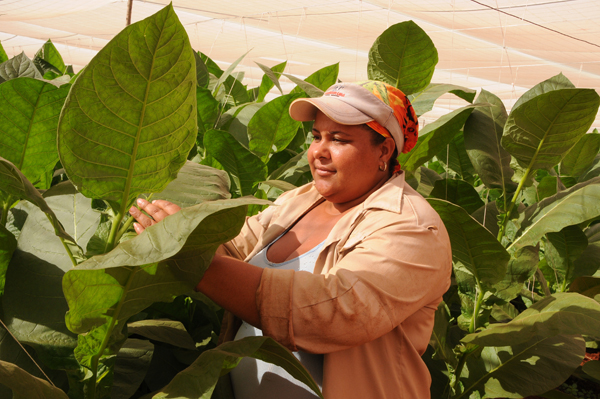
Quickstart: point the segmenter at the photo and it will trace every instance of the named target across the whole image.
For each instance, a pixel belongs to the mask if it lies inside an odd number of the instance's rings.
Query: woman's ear
[[[393,154],[396,147],[395,144],[394,140],[390,137],[386,137],[386,138],[381,144],[381,155],[382,159],[386,164],[390,160]]]

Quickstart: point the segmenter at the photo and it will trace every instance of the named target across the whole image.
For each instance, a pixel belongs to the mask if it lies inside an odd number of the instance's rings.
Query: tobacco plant
[[[222,309],[193,290],[219,245],[237,235],[246,215],[255,214],[284,191],[311,181],[305,153],[310,141],[311,124],[293,121],[286,110],[295,98],[319,95],[337,80],[338,65],[327,66],[303,80],[284,74],[286,63],[270,67],[258,64],[265,74],[259,87],[249,88],[242,83],[243,73],[234,71],[244,55],[224,71],[204,53],[194,51],[171,6],[123,30],[76,76],[49,40],[31,61],[23,53],[9,60],[0,46],[0,281],[3,328],[0,332],[0,382],[9,388],[0,397],[24,395],[35,398],[233,397],[225,375],[244,355],[277,363],[320,394],[317,386],[291,353],[267,337],[219,344]],[[429,349],[424,357],[433,377],[432,398],[520,397],[549,394],[572,374],[599,383],[597,360],[579,366],[587,348],[596,348],[600,329],[598,219],[600,215],[600,133],[587,133],[598,110],[598,94],[588,89],[576,89],[562,74],[542,82],[522,96],[509,113],[494,94],[448,84],[431,83],[438,53],[429,37],[411,21],[391,26],[376,39],[369,54],[368,76],[394,85],[408,94],[418,115],[426,114],[441,95],[454,95],[466,101],[464,106],[423,127],[415,149],[398,157],[409,181],[442,216],[451,237],[454,264],[453,283],[438,311]],[[136,237],[127,212],[137,197],[175,201],[184,209]],[[285,95],[278,81],[283,74],[298,86]],[[275,87],[282,94],[268,103],[265,98]]]

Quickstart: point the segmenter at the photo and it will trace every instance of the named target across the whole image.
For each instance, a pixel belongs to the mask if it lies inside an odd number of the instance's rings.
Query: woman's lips
[[[324,177],[333,175],[334,173],[335,175],[335,170],[323,168],[321,167],[315,167],[315,173],[320,176]]]

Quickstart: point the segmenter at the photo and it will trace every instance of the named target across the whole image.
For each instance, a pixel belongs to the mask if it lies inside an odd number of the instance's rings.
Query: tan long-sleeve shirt
[[[435,311],[449,285],[452,265],[450,243],[445,227],[437,214],[421,196],[405,183],[403,172],[396,174],[378,190],[340,219],[326,239],[313,273],[271,269],[264,269],[256,298],[264,335],[271,337],[290,349],[324,354],[323,393],[326,399],[400,398],[405,399],[429,398],[430,375],[420,356],[425,352],[432,331]],[[224,246],[228,253],[246,261],[281,234],[308,211],[323,200],[311,183],[281,196],[276,202],[279,206],[270,207],[260,214],[248,219],[239,236]]]

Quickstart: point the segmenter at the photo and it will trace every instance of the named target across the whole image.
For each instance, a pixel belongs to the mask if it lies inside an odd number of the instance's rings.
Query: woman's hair
[[[386,138],[382,135],[370,127],[366,124],[359,125],[371,134],[371,140],[373,145],[378,145],[384,142]],[[399,153],[396,146],[393,153],[389,161],[388,167],[388,171],[392,174],[394,170],[395,166],[399,164],[397,158]]]

